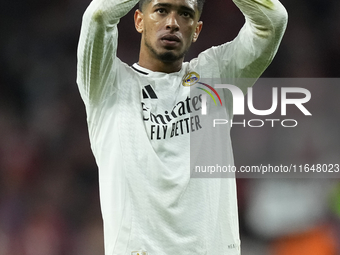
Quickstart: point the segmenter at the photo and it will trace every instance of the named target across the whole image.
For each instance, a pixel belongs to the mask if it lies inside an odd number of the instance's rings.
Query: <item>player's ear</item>
[[[195,27],[195,31],[192,41],[195,42],[196,42],[201,31],[203,26],[203,22],[201,21],[200,20],[197,24],[196,29]]]
[[[134,17],[135,27],[138,32],[141,33],[143,32],[143,13],[139,10],[137,9],[135,12]]]

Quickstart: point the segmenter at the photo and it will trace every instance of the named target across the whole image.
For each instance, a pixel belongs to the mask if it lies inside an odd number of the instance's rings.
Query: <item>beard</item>
[[[171,63],[183,58],[185,54],[183,53],[179,55],[174,54],[174,53],[170,51],[168,52],[167,52],[159,54],[156,55],[159,60],[165,63]]]
[[[154,49],[148,42],[146,37],[144,43],[144,44],[157,59],[164,63],[172,63],[181,59],[183,59],[187,51],[187,49],[180,53],[176,54],[170,49],[166,49],[166,51],[162,53],[156,51],[155,47]]]

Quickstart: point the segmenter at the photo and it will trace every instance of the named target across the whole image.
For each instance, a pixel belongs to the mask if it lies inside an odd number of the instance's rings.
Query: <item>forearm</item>
[[[269,38],[272,42],[278,46],[282,38],[284,32],[286,28],[288,16],[286,11],[282,4],[277,0],[233,0],[234,2],[242,12],[245,16],[246,22],[245,26],[256,36],[263,38]]]
[[[99,23],[103,25],[114,25],[118,23],[120,18],[124,16],[137,4],[139,0],[93,0],[87,9],[84,14],[83,20],[89,19],[95,22]]]
[[[240,87],[245,93],[248,86],[252,86],[256,80],[264,71],[272,61],[277,51],[287,25],[287,13],[285,9],[278,0],[233,0],[244,15],[246,20],[237,37],[232,41],[211,49],[204,56],[209,56],[211,63],[215,63],[218,67],[220,76],[224,82],[231,82]]]
[[[101,96],[110,94],[116,88],[107,84],[110,82],[112,83],[115,78],[115,73],[111,71],[116,60],[116,54],[118,34],[117,27],[120,18],[127,14],[139,0],[93,0],[85,12],[83,18],[78,48],[78,64],[77,81],[82,97],[85,101],[92,100],[102,100]]]

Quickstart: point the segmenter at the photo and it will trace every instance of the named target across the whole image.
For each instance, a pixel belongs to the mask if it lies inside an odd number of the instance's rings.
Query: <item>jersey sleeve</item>
[[[116,57],[116,53],[118,36],[117,25],[121,17],[127,14],[136,4],[139,0],[93,0],[84,13],[82,23],[78,48],[77,78],[77,82],[82,98],[86,104],[98,102],[104,100],[106,96],[112,95],[118,88],[116,83],[117,73],[119,73],[120,60]]]
[[[241,29],[237,37],[232,41],[216,47],[212,48],[208,55],[212,57],[211,61],[218,66],[221,79],[232,80],[238,79],[239,85],[243,91],[254,83],[256,78],[260,76],[272,61],[277,51],[287,25],[288,16],[286,10],[278,0],[233,0],[245,17],[245,24]]]

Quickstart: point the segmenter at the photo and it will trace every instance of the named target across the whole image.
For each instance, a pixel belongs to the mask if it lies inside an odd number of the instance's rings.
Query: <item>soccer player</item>
[[[77,81],[81,96],[85,104],[91,145],[99,170],[100,198],[104,227],[105,255],[195,255],[240,254],[240,247],[235,180],[231,178],[190,178],[190,135],[208,130],[200,121],[198,113],[202,106],[202,96],[191,97],[190,87],[204,78],[258,78],[273,59],[286,27],[287,13],[278,0],[233,0],[244,15],[246,21],[238,35],[233,41],[207,50],[189,62],[183,62],[184,56],[192,42],[197,41],[203,24],[200,20],[204,0],[141,0],[134,16],[136,29],[141,35],[139,62],[129,66],[116,57],[118,31],[117,26],[119,20],[135,6],[138,0],[93,0],[84,15],[78,49],[78,68]],[[220,144],[225,162],[234,165],[228,127],[222,135],[228,141]],[[226,97],[222,96],[221,103],[227,107]],[[230,118],[228,108],[222,117]],[[206,144],[198,143],[203,151]],[[225,141],[216,137],[215,142]]]

